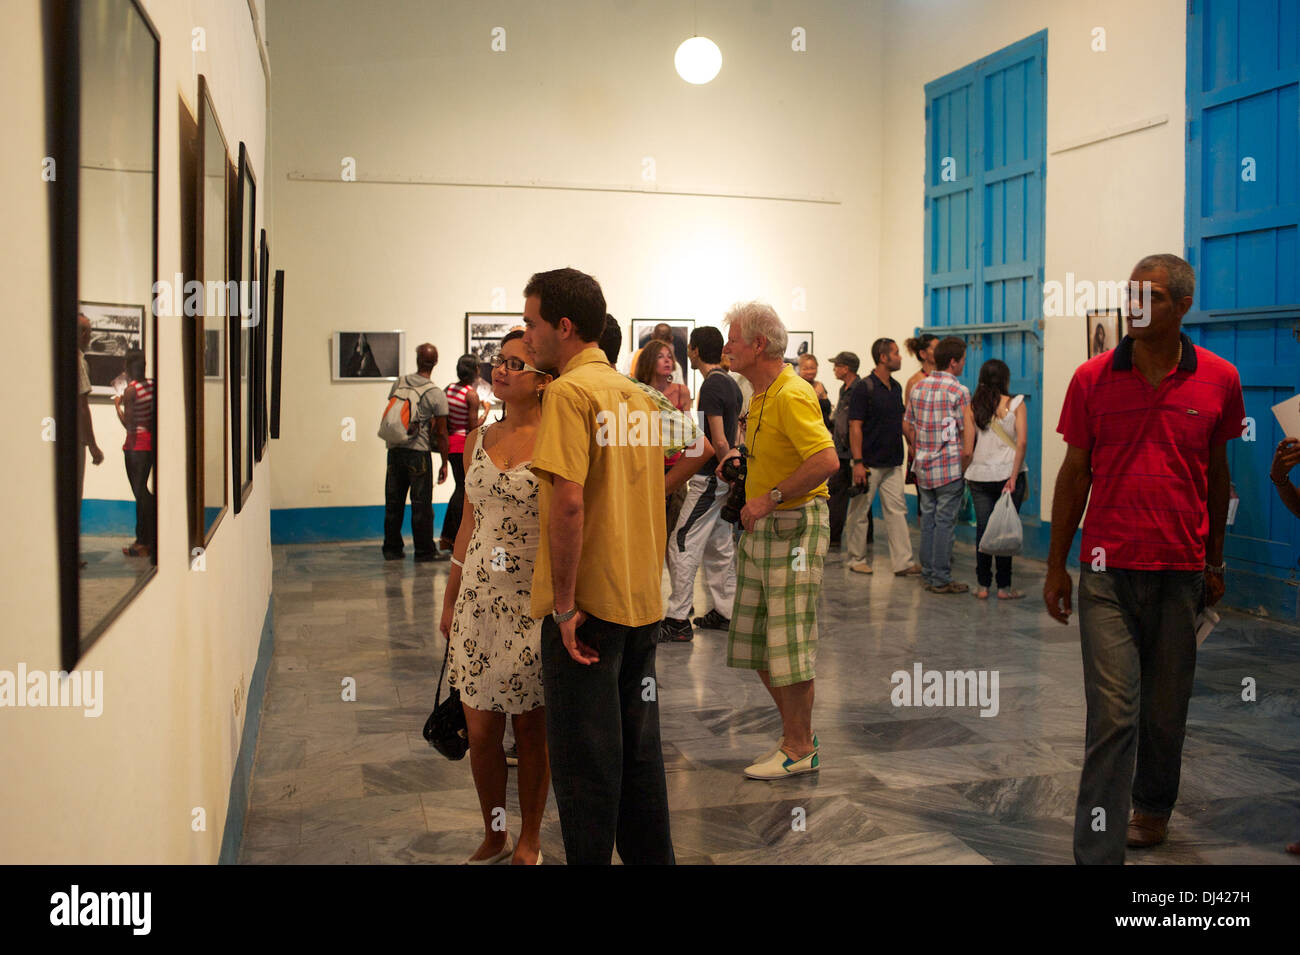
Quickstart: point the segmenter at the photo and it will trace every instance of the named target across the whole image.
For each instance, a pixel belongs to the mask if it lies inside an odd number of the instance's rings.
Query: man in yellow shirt
[[[656,642],[662,613],[661,568],[666,541],[664,460],[657,407],[634,383],[613,369],[597,346],[607,316],[605,301],[597,280],[572,268],[534,274],[524,291],[525,344],[533,350],[540,367],[559,367],[561,376],[547,387],[531,467],[539,479],[540,542],[534,572],[531,613],[542,622],[541,648],[549,755],[568,864],[610,864],[615,842],[624,864],[670,864],[674,862],[660,736],[655,669]]]
[[[828,478],[839,469],[839,461],[814,391],[784,361],[787,331],[770,305],[753,302],[734,307],[728,315],[729,337],[723,352],[731,356],[731,366],[754,386],[749,412],[745,447],[732,450],[717,470],[744,451],[747,466],[746,503],[739,517],[744,529],[738,550],[737,581],[728,641],[728,666],[756,669],[782,715],[783,735],[776,748],[744,770],[751,779],[778,779],[819,770],[818,742],[812,731],[818,600],[829,539]]]

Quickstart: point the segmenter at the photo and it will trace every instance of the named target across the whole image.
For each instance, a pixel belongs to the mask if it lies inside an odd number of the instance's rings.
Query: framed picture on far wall
[[[379,380],[395,380],[400,377],[401,360],[405,352],[405,331],[334,332],[332,379],[336,381]]]
[[[1123,317],[1119,308],[1091,310],[1086,311],[1087,355],[1089,359],[1115,348],[1123,336]]]
[[[672,380],[686,383],[692,398],[695,396],[697,375],[692,372],[687,355],[689,337],[695,326],[694,320],[690,319],[633,319],[631,323],[630,349],[633,356],[648,343],[658,326],[665,325],[670,329],[675,359],[677,366]],[[634,366],[629,359],[628,374],[634,374]]]
[[[125,356],[128,350],[137,349],[144,350],[145,306],[88,302],[79,302],[79,315],[84,315],[90,322],[90,340],[84,352],[92,389],[91,396],[109,398],[123,393],[128,383],[125,372]]]
[[[204,360],[204,373],[205,379],[221,380],[223,376],[224,348],[224,326],[204,328],[204,334],[205,340],[203,356]]]
[[[812,331],[787,331],[787,343],[784,358],[787,363],[796,364],[801,356],[808,354],[815,354],[813,342],[814,338]]]
[[[465,354],[475,355],[479,363],[479,381],[476,389],[480,400],[488,406],[492,406],[494,399],[491,388],[491,362],[500,351],[501,341],[510,330],[524,325],[522,313],[489,313],[467,312],[465,316]]]

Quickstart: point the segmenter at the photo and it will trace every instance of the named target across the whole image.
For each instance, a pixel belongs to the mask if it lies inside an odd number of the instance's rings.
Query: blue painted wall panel
[[[983,361],[999,357],[1011,367],[1013,391],[1027,395],[1031,434],[1041,434],[1042,355],[1039,335],[1022,330],[981,332],[978,326],[1011,322],[1034,326],[1042,316],[1041,276],[1043,267],[1046,94],[1046,32],[1039,33],[927,85],[927,180],[925,329],[943,335],[949,329],[968,340],[968,356],[963,381],[973,390]],[[1042,479],[1040,441],[1030,441],[1031,496],[1022,514],[1037,514]],[[944,158],[957,158],[956,181],[943,181]]]

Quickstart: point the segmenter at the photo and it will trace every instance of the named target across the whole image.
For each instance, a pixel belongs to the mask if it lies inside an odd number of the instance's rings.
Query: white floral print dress
[[[513,714],[527,712],[544,703],[540,654],[540,623],[529,615],[534,564],[539,541],[538,483],[525,461],[503,472],[483,450],[487,424],[480,428],[476,447],[465,476],[465,494],[475,511],[475,528],[467,549],[451,628],[448,676],[450,685],[459,689],[462,702],[475,709]]]

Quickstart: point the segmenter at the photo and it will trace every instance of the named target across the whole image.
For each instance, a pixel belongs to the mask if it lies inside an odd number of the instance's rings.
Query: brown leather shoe
[[[1148,848],[1162,843],[1166,837],[1169,818],[1151,815],[1134,810],[1133,814],[1127,829],[1127,846],[1133,848]]]

